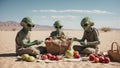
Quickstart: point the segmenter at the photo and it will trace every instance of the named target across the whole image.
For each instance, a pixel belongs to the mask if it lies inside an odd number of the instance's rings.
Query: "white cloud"
[[[80,16],[75,16],[70,15],[66,16],[50,16],[54,19],[58,19],[57,18],[63,19],[61,18],[68,19],[73,19],[80,18]]]
[[[32,12],[44,12],[57,13],[84,13],[97,14],[111,14],[111,12],[103,10],[32,10]]]

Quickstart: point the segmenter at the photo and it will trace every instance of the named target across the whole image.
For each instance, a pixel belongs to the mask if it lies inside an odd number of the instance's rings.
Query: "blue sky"
[[[120,10],[119,8],[120,4],[120,0],[0,0],[0,21],[15,21],[20,22],[24,17],[28,16],[32,18],[35,24],[46,25],[52,26],[55,21],[57,20],[61,20],[63,25],[64,25],[64,28],[69,29],[82,29],[80,25],[80,21],[85,17],[88,16],[92,18],[93,22],[95,22],[95,23],[94,27],[99,28],[104,27],[119,28],[120,30]]]

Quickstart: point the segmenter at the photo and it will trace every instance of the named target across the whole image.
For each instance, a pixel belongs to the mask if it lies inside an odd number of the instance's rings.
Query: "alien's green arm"
[[[36,44],[35,42],[25,42],[23,39],[22,43],[23,47],[26,47],[24,48],[29,47]]]
[[[100,42],[97,34],[95,30],[94,32],[95,38],[96,41],[91,42],[87,42],[88,45],[94,45],[92,46],[100,44]]]
[[[86,44],[91,46],[92,44],[92,46],[97,45],[101,42],[99,41],[96,41],[92,42],[86,42],[88,43]]]
[[[26,42],[24,39],[24,35],[23,34],[19,34],[20,43],[24,48],[25,46],[25,48],[30,46],[35,45],[35,42],[30,42],[30,40],[29,38]]]

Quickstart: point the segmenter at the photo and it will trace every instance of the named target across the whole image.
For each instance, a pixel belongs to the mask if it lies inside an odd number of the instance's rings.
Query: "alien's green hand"
[[[84,42],[80,42],[81,45],[85,46],[89,45],[88,44]]]
[[[43,41],[36,40],[32,42],[35,44],[38,45],[42,43]]]

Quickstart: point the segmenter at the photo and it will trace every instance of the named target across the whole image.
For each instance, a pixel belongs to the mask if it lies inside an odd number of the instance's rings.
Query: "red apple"
[[[55,59],[57,61],[62,59],[62,56],[56,56]]]
[[[51,55],[53,56],[49,59],[51,60],[55,60],[56,58],[56,56],[55,55]]]
[[[75,56],[74,54],[74,58],[80,58],[80,54],[76,54]]]
[[[44,60],[48,59],[48,56],[46,55],[42,55],[42,60]]]
[[[98,58],[99,56],[99,54],[94,54],[94,56]]]
[[[98,57],[99,55],[99,57],[104,55],[100,54],[97,54]]]
[[[99,62],[99,58],[95,57],[94,62],[97,63]]]
[[[73,55],[78,55],[80,53],[77,51],[72,52],[75,54]]]
[[[52,55],[51,53],[47,53],[48,59],[51,59]]]
[[[109,63],[110,62],[110,58],[109,57],[105,57],[104,61],[105,63]]]
[[[92,61],[96,58],[93,54],[90,54],[89,56],[89,60]]]
[[[52,41],[53,40],[52,37],[47,38],[48,41]]]
[[[99,62],[103,63],[104,61],[104,56],[100,56],[99,58]]]

